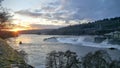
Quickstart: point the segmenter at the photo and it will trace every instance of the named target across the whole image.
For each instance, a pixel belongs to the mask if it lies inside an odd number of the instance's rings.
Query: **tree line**
[[[120,17],[117,17],[113,18],[107,19],[109,18],[101,20],[99,20],[94,22],[90,22],[82,24],[75,25],[69,26],[63,28],[55,29],[47,33],[48,34],[52,35],[50,34],[57,35],[103,35],[103,34],[115,31],[120,31]]]

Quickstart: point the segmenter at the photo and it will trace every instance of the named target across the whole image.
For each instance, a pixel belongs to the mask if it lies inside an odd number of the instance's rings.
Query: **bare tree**
[[[111,61],[113,62],[111,63],[109,68],[120,68],[120,59],[118,60]]]
[[[0,0],[0,4],[1,6],[1,2],[5,0]]]
[[[81,66],[81,63],[77,57],[76,53],[74,52],[72,52],[68,50],[69,51],[63,52],[59,51],[61,52],[52,51],[52,52],[48,54],[46,62],[46,68],[81,68],[80,64]]]
[[[109,68],[109,66],[112,60],[111,59],[107,52],[103,50],[98,50],[100,51],[96,51],[93,55],[92,53],[88,53],[85,57],[84,56],[82,62],[83,64],[83,68]]]
[[[118,60],[112,60],[108,53],[104,50],[99,50],[93,53],[91,52],[86,55],[85,56],[81,58],[81,63],[80,61],[77,57],[76,53],[74,52],[72,52],[68,50],[69,51],[63,52],[60,51],[60,52],[53,51],[48,54],[46,60],[46,68],[120,68],[120,59]]]

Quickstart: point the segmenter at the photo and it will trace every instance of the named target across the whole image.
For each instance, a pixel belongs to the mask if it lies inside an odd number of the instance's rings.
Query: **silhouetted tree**
[[[8,9],[2,7],[1,4],[1,2],[4,0],[0,0],[0,28],[3,28],[7,23],[5,22],[9,21],[9,20],[11,16],[8,11]]]

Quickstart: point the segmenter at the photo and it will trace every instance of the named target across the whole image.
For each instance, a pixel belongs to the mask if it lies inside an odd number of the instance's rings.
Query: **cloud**
[[[37,10],[34,12],[27,10],[21,10],[14,13],[16,14],[23,15],[33,17],[38,17],[42,15],[41,13],[37,13],[36,14]]]
[[[88,18],[96,20],[97,19],[105,18],[109,17],[120,16],[120,12],[119,14],[120,10],[120,8],[118,6],[120,6],[120,5],[119,5],[120,1],[116,0],[91,0],[93,1],[89,0],[69,0],[69,4],[65,7],[67,10],[73,9],[70,11],[76,11],[74,10],[78,11],[72,16],[76,19],[77,18],[82,18],[80,19],[84,18]]]
[[[57,29],[61,27],[63,27],[63,26],[51,25],[47,25],[35,24],[33,24],[29,25],[33,28],[38,29]]]
[[[18,14],[34,17],[35,17],[39,18],[37,17],[43,18],[48,20],[65,21],[68,23],[71,21],[76,21],[77,23],[79,19],[79,23],[81,21],[96,20],[106,18],[120,16],[120,7],[119,9],[120,4],[120,0],[55,0],[57,1],[52,1],[46,5],[44,5],[38,9],[39,8],[35,9],[36,8],[29,10],[30,9],[26,10],[22,10],[15,12]]]

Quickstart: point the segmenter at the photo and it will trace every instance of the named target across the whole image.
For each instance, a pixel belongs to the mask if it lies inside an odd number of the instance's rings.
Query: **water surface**
[[[23,35],[18,36],[20,37],[15,38],[11,38],[10,42],[9,42],[13,48],[19,51],[19,50],[23,50],[28,54],[27,59],[27,63],[33,66],[35,66],[35,68],[45,68],[45,60],[47,53],[48,53],[54,50],[59,51],[63,51],[70,50],[77,53],[78,55],[78,57],[82,57],[89,52],[95,51],[97,50],[106,48],[111,47],[117,47],[119,49],[120,47],[118,45],[112,46],[114,45],[109,45],[107,46],[105,42],[101,43],[102,44],[93,43],[92,38],[89,36],[65,36],[49,35],[40,35],[30,34],[27,34]],[[111,53],[110,51],[111,55],[115,54],[120,55],[119,52],[114,52],[112,51]],[[20,40],[22,43],[23,44],[19,44]],[[44,41],[45,38],[48,41]],[[112,56],[114,57],[115,57],[117,56]],[[50,38],[52,39],[49,39]]]

